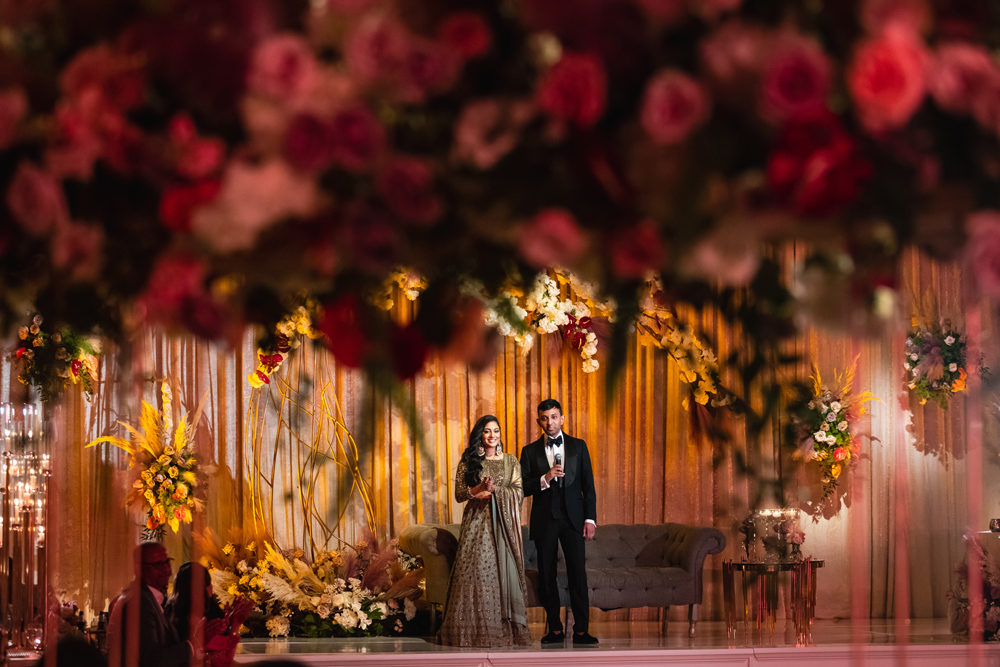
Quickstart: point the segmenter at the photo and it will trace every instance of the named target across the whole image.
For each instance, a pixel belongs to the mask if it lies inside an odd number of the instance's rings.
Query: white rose
[[[836,421],[836,414],[833,412],[829,412],[826,416],[826,421],[831,423],[835,421]]]
[[[842,420],[844,421],[839,422],[837,426],[838,431],[845,431],[848,427],[848,423],[846,420]]]
[[[915,353],[913,353],[910,355],[910,359],[914,361],[918,360],[919,356]]]
[[[951,363],[949,366],[949,371],[951,372],[955,372],[958,370],[957,363]]]
[[[840,403],[836,401],[835,401],[833,402],[832,402],[830,407],[833,412],[838,412],[840,411],[842,407]]]
[[[904,363],[904,367],[906,370],[910,370],[911,366],[908,362],[906,363]]]
[[[818,431],[813,434],[813,439],[818,442],[824,442],[825,438],[825,433],[822,431]]]
[[[949,335],[944,340],[945,344],[950,346],[951,345],[955,342],[955,338],[954,337]]]
[[[413,619],[415,615],[416,609],[415,605],[411,599],[407,598],[404,601],[404,607],[405,617],[408,622]]]

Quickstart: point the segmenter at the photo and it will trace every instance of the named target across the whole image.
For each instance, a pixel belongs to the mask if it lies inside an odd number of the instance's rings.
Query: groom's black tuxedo
[[[549,631],[562,631],[556,569],[558,548],[561,542],[567,570],[567,577],[574,622],[573,632],[586,633],[589,627],[589,599],[585,566],[586,549],[583,532],[586,519],[596,522],[596,495],[592,466],[587,445],[583,440],[563,434],[563,462],[564,476],[543,490],[541,480],[551,467],[546,455],[546,436],[524,447],[520,458],[524,495],[533,497],[528,537],[535,543],[538,554],[539,580],[539,599],[546,611]]]

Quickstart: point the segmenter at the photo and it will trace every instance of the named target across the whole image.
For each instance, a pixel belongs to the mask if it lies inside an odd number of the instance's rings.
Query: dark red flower
[[[843,127],[837,117],[829,111],[823,110],[800,115],[788,122],[783,129],[779,144],[769,157],[767,169],[768,184],[776,199],[802,215],[822,216],[838,212],[855,201],[862,186],[872,176],[872,167],[861,155],[857,142]]]
[[[429,352],[429,346],[426,340],[413,322],[405,326],[393,325],[390,334],[390,354],[394,373],[399,379],[404,380],[414,377],[423,367]]]
[[[335,160],[335,134],[332,124],[311,114],[299,114],[291,122],[285,136],[284,147],[284,155],[289,164],[295,168],[307,172],[317,172],[329,167]]]
[[[372,164],[384,151],[386,142],[385,129],[368,107],[356,106],[339,111],[334,118],[330,130],[333,144],[332,153],[333,161],[348,170],[357,171],[370,168]]]
[[[433,190],[433,173],[428,162],[416,158],[400,157],[391,161],[378,176],[377,189],[392,211],[405,221],[421,226],[429,226],[438,220],[442,213],[442,203]]]
[[[663,258],[663,246],[656,229],[650,221],[645,221],[628,230],[619,233],[613,241],[611,252],[612,269],[618,277],[626,279],[640,279],[649,271],[658,268]]]
[[[25,353],[27,348],[23,347],[22,347],[17,350],[15,354],[16,358],[20,359],[24,354]]]
[[[367,356],[368,338],[363,327],[361,308],[358,297],[354,294],[345,294],[335,300],[325,304],[319,327],[325,336],[325,342],[337,361],[349,367],[358,368],[362,366]]]
[[[537,92],[537,101],[540,108],[547,113],[557,118],[564,119],[584,128],[593,126],[602,115],[605,109],[607,90],[607,76],[602,62],[594,55],[568,53],[545,74],[539,84]]]
[[[189,185],[175,186],[166,190],[161,199],[159,210],[160,219],[167,228],[179,233],[189,233],[191,229],[191,218],[195,209],[214,200],[221,188],[221,182],[216,180],[208,180]]]
[[[486,22],[482,15],[477,12],[469,11],[460,11],[451,15],[442,22],[438,29],[438,37],[441,42],[449,46],[463,57],[469,59],[475,58],[488,52],[492,44],[492,35]]]
[[[79,377],[79,372],[83,365],[82,361],[78,359],[73,359],[70,364],[70,371],[74,377]]]

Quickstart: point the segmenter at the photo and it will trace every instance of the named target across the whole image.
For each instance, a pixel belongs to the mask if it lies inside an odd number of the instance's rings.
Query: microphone
[[[561,465],[562,457],[561,453],[556,452],[554,456],[555,464],[557,465]],[[557,476],[553,481],[554,483],[558,484],[560,480]]]

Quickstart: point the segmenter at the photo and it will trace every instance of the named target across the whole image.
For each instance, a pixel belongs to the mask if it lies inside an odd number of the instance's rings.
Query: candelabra
[[[9,649],[38,649],[43,645],[48,593],[46,533],[48,522],[48,493],[50,470],[49,434],[40,408],[32,405],[0,404],[0,433],[2,437],[2,511],[0,515],[0,603],[3,615],[0,627],[5,636],[0,638],[0,655]]]

